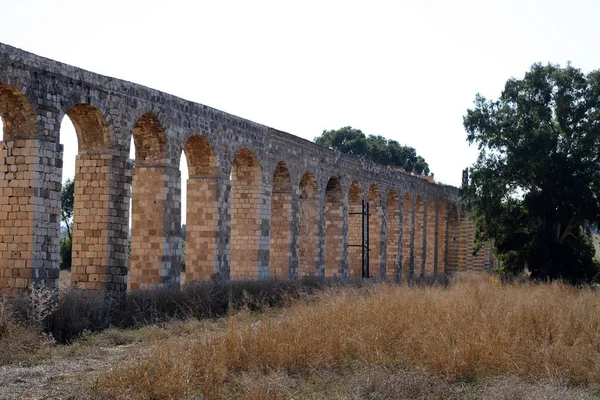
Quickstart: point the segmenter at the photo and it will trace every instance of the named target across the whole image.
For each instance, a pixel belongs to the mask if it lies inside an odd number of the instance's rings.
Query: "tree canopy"
[[[74,213],[74,179],[67,179],[64,184],[61,191],[61,222],[65,225],[66,231],[66,237],[61,239],[60,246],[60,269],[70,269],[71,265],[72,249],[72,221]]]
[[[65,182],[62,188],[61,193],[61,222],[65,225],[68,239],[72,239],[72,221],[74,210],[74,180],[69,178]]]
[[[413,173],[420,175],[430,175],[430,169],[423,157],[419,156],[414,148],[402,145],[398,142],[394,140],[389,140],[382,136],[378,135],[370,135],[366,136],[362,131],[348,126],[337,130],[324,130],[322,134],[313,140],[317,144],[341,151],[342,153],[354,155],[365,158],[375,163],[405,170],[406,172]]]
[[[499,100],[488,100],[480,95],[476,96],[474,108],[468,110],[463,120],[468,142],[477,144],[479,151],[478,159],[471,169],[468,181],[461,189],[461,196],[475,217],[480,242],[491,241],[496,249],[502,272],[517,274],[527,268],[535,279],[563,279],[573,282],[589,281],[597,278],[599,265],[594,260],[594,250],[591,240],[591,228],[600,224],[600,71],[594,71],[586,75],[569,64],[563,68],[554,64],[543,65],[538,63],[533,65],[523,79],[509,78]]]

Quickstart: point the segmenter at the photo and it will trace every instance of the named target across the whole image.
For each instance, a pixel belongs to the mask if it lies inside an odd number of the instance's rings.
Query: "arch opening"
[[[284,161],[277,163],[273,176],[271,204],[270,256],[270,277],[277,279],[288,278],[290,271],[291,245],[291,223],[292,209],[291,204],[292,198],[290,174],[287,166]]]
[[[376,184],[372,184],[369,188],[368,196],[369,208],[369,261],[369,276],[372,277],[377,278],[381,277],[381,269],[382,259],[381,255],[382,249],[382,225],[383,215],[381,203],[381,198],[379,189]]]
[[[230,263],[230,279],[255,279],[259,277],[259,251],[261,186],[262,182],[260,165],[254,153],[248,149],[242,149],[235,155],[232,167],[231,177],[230,210],[231,214]]]
[[[340,180],[337,176],[331,176],[326,185],[325,220],[325,277],[335,277],[343,275],[342,267],[343,249],[343,197]]]
[[[360,246],[362,245],[362,199],[362,193],[360,183],[357,181],[353,181],[349,189],[348,200],[348,235],[349,247],[348,251],[349,261],[349,269],[348,273],[349,277],[358,278],[362,277],[362,250]]]
[[[386,239],[386,276],[390,279],[397,278],[399,273],[398,269],[400,260],[399,255],[400,247],[400,220],[399,197],[395,190],[392,189],[388,192],[386,200],[386,226],[387,230]]]
[[[318,256],[319,210],[318,185],[315,175],[310,171],[306,171],[303,176],[299,184],[298,190],[299,202],[299,236],[298,277],[316,276],[318,273]]]

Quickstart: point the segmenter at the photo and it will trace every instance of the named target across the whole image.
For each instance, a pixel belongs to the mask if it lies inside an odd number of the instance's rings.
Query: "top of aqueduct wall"
[[[32,104],[37,115],[39,139],[58,143],[59,139],[60,122],[72,106],[83,103],[97,107],[105,116],[110,133],[110,152],[128,158],[133,129],[141,116],[149,112],[157,116],[166,134],[166,157],[164,163],[173,167],[178,167],[184,145],[188,138],[194,135],[203,135],[212,144],[217,160],[218,175],[228,178],[235,154],[245,147],[255,152],[260,164],[264,183],[271,183],[277,164],[282,161],[288,166],[293,187],[297,187],[304,173],[309,170],[315,174],[320,190],[323,191],[330,177],[338,176],[346,196],[352,181],[358,181],[365,196],[371,185],[376,183],[384,203],[387,192],[393,189],[400,197],[407,192],[413,200],[420,195],[424,200],[445,201],[458,204],[458,189],[452,186],[432,183],[422,178],[320,146],[308,140],[227,113],[216,109],[137,84],[98,74],[52,60],[0,43],[0,84],[11,85],[24,93]]]

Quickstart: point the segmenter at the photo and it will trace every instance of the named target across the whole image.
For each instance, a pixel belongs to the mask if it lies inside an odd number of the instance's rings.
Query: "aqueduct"
[[[351,244],[361,241],[361,201],[370,203],[369,239],[371,276],[390,279],[433,276],[454,271],[488,269],[493,259],[489,246],[473,255],[474,226],[458,202],[457,189],[336,152],[295,136],[143,86],[100,75],[0,44],[0,112],[4,129],[0,150],[0,293],[14,294],[32,284],[57,287],[59,271],[60,199],[63,154],[59,139],[60,123],[67,114],[76,129],[78,145],[73,232],[72,286],[80,289],[117,291],[160,284],[179,284],[180,266],[178,248],[181,235],[181,196],[180,157],[185,156],[189,170],[187,184],[186,280],[288,278],[308,276],[353,277],[361,276],[361,250]],[[128,255],[130,198],[132,202],[131,251]],[[131,136],[135,143],[135,163],[129,159]]]

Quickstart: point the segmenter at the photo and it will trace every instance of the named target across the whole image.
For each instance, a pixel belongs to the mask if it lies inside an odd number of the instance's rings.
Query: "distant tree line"
[[[343,153],[362,157],[375,163],[394,168],[398,168],[410,173],[427,176],[433,176],[429,168],[428,164],[423,157],[418,155],[413,147],[405,146],[394,140],[388,139],[380,135],[366,135],[360,130],[349,126],[336,130],[324,130],[322,134],[314,138],[314,142],[320,145],[337,150]]]

